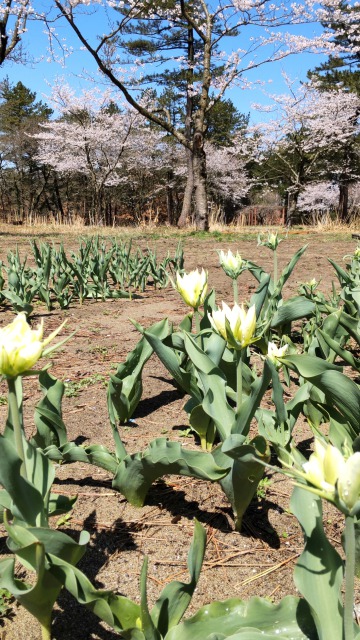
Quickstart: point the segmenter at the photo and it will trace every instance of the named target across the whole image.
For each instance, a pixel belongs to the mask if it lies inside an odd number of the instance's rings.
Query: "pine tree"
[[[337,21],[335,18],[325,25],[334,33],[333,42],[344,50],[337,55],[330,55],[327,61],[308,72],[309,79],[316,80],[318,87],[324,90],[332,90],[340,87],[360,95],[360,6],[357,4],[351,7],[346,2],[342,2],[341,5],[343,20]]]
[[[37,145],[36,141],[31,137],[38,129],[39,123],[46,121],[50,118],[52,111],[49,107],[40,101],[36,101],[36,94],[19,82],[13,86],[7,77],[0,85],[0,154],[3,161],[3,187],[7,194],[7,207],[16,212],[17,217],[21,220],[36,210],[44,200],[45,196],[44,189],[48,176],[44,170],[35,160]]]

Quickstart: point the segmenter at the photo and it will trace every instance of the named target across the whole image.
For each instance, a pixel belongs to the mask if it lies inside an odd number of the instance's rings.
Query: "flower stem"
[[[243,384],[242,375],[243,351],[243,349],[236,351],[236,395],[237,399],[236,406],[236,412],[238,413],[241,407],[242,403],[242,382]]]
[[[200,328],[200,324],[201,316],[198,310],[199,309],[195,309],[194,313],[195,321],[195,329],[197,334],[199,333],[201,329]]]
[[[276,248],[273,252],[273,272],[274,290],[277,284],[277,278],[278,264],[277,251]]]
[[[45,624],[40,623],[41,629],[41,636],[42,640],[51,640],[51,617],[47,624],[46,622]]]
[[[354,584],[355,562],[355,533],[354,518],[351,516],[346,516],[345,521],[345,552],[346,556],[345,573],[345,586],[344,609],[344,640],[354,640],[354,624],[353,620],[354,598]]]
[[[238,284],[237,279],[233,279],[233,291],[234,303],[237,304],[238,304]]]
[[[21,475],[27,480],[27,474],[25,460],[25,454],[23,440],[23,429],[18,400],[19,400],[19,391],[17,391],[17,386],[22,384],[21,377],[10,379],[12,378],[7,378],[8,388],[8,397],[11,420],[14,432],[15,445],[18,455],[22,462],[21,469]]]

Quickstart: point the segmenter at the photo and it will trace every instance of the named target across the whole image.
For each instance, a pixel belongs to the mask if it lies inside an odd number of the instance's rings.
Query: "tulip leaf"
[[[120,491],[133,506],[143,506],[149,488],[156,479],[168,474],[183,475],[196,478],[217,481],[226,475],[230,464],[225,468],[217,466],[212,454],[201,451],[186,450],[177,442],[168,441],[164,438],[157,438],[142,452],[129,455],[120,462],[112,485],[116,489]]]
[[[251,420],[252,420],[269,385],[271,380],[272,374],[268,359],[266,359],[264,365],[262,376],[255,379],[250,388],[250,395],[242,403],[232,427],[231,434],[240,433],[246,436],[249,432]]]
[[[308,606],[304,600],[291,596],[286,596],[279,604],[274,604],[267,600],[256,597],[252,598],[248,601],[243,601],[235,598],[221,602],[214,602],[201,608],[196,614],[170,630],[164,640],[224,640],[238,640],[262,640],[319,640],[316,631]]]
[[[39,380],[42,392],[44,396],[37,404],[35,408],[35,423],[37,431],[33,439],[37,446],[43,449],[51,445],[62,446],[68,441],[66,429],[65,425],[62,419],[62,411],[61,406],[65,385],[46,371],[42,371],[39,376]]]
[[[316,307],[314,302],[303,296],[296,296],[285,301],[284,304],[277,309],[272,318],[270,327],[274,329],[290,323],[297,320],[313,315]]]
[[[317,629],[319,640],[329,640],[329,638],[343,638],[343,608],[340,595],[343,576],[343,568],[342,561],[338,553],[328,541],[323,528],[321,499],[308,491],[299,487],[295,487],[291,500],[291,509],[302,527],[305,545],[294,571],[294,579],[296,586],[309,604]]]
[[[226,393],[226,382],[225,377],[221,370],[201,348],[189,334],[185,334],[185,345],[186,351],[195,369],[197,375],[203,392],[202,407],[206,414],[213,420],[215,424],[221,439],[225,439],[230,433],[231,427],[234,421],[235,415],[227,400]]]
[[[196,519],[193,540],[189,551],[187,564],[190,576],[190,582],[173,581],[166,586],[157,600],[151,612],[151,617],[156,627],[163,638],[170,628],[179,623],[189,605],[199,579],[205,552],[206,542],[206,531]]]
[[[62,587],[62,582],[55,576],[50,573],[47,567],[50,552],[56,553],[58,558],[73,564],[77,563],[83,554],[89,537],[87,533],[83,532],[78,543],[64,533],[44,528],[27,528],[15,525],[7,526],[9,537],[8,545],[15,554],[18,560],[28,569],[34,571],[37,575],[35,584],[30,586],[15,577],[14,573],[15,563],[14,559],[0,561],[0,581],[2,588],[8,589],[21,604],[45,626],[49,627],[53,605]]]
[[[342,311],[339,317],[339,323],[350,335],[359,345],[360,343],[360,324],[358,314],[354,317],[353,317],[342,310]]]
[[[77,499],[77,495],[71,496],[59,495],[51,492],[48,504],[48,513],[49,517],[54,516],[65,514],[71,511]]]
[[[298,374],[310,382],[322,392],[325,394],[327,403],[331,405],[335,405],[346,418],[357,434],[359,433],[359,423],[360,391],[355,382],[343,374],[340,368],[314,356],[304,355],[300,355],[286,356],[282,361],[290,368],[295,370]]]
[[[0,483],[9,495],[12,501],[11,510],[13,514],[17,519],[29,525],[44,524],[47,520],[47,514],[45,513],[43,496],[39,489],[21,476],[20,469],[22,463],[13,444],[6,438],[0,435]],[[36,457],[39,462],[37,467],[36,480],[40,481],[41,487],[47,493],[50,479],[47,475],[46,471],[50,471],[49,463],[39,450]],[[41,478],[44,471],[44,478],[47,478],[44,487],[41,482]]]
[[[207,450],[211,450],[215,437],[216,432],[214,422],[204,410],[201,404],[199,404],[192,408],[189,418],[189,422],[194,432],[199,436],[202,449]]]
[[[343,269],[334,261],[330,258],[327,260],[331,263],[335,270],[337,274],[340,284],[342,285],[346,283],[351,285],[351,277],[349,273]]]
[[[215,448],[212,453],[216,463],[223,467],[230,467],[230,471],[226,476],[219,480],[221,487],[231,504],[235,517],[235,526],[236,530],[240,530],[243,516],[252,499],[256,492],[259,483],[264,474],[264,464],[269,458],[266,454],[266,441],[259,436],[258,438],[264,446],[263,455],[259,456],[260,460],[256,459],[257,450],[252,444],[242,444],[243,435],[235,434],[228,437],[223,444]]]
[[[140,578],[140,607],[141,625],[144,636],[146,640],[161,640],[160,634],[153,621],[148,608],[147,589],[147,575],[148,559],[149,558],[145,557],[141,571]]]
[[[119,596],[110,591],[96,589],[84,574],[76,567],[55,555],[49,554],[48,559],[50,564],[49,569],[50,573],[63,585],[79,603],[85,605],[96,615],[103,620],[113,628],[118,631],[136,626],[136,622],[140,617],[140,606],[125,597]]]
[[[108,387],[107,399],[109,416],[112,427],[116,435],[118,423],[126,423],[134,413],[142,395],[142,371],[144,366],[152,354],[153,350],[149,342],[143,336],[133,350],[127,356],[125,362],[119,365],[115,374],[111,375]],[[160,340],[164,339],[169,333],[169,322],[165,319],[151,326],[148,330]],[[120,445],[117,452],[119,459],[123,458],[126,453],[124,447]],[[119,445],[117,437],[114,441]]]
[[[118,461],[114,454],[112,454],[104,445],[91,445],[84,447],[77,445],[73,442],[69,442],[60,448],[53,446],[48,447],[44,452],[47,457],[52,460],[68,462],[77,462],[77,461],[98,466],[114,474],[118,466]]]
[[[305,245],[299,249],[292,257],[289,262],[284,268],[281,274],[274,291],[274,297],[278,296],[281,292],[285,284],[289,278],[297,263],[303,254],[306,250],[308,245]]]
[[[269,294],[269,287],[271,279],[270,275],[264,272],[260,274],[259,286],[255,292],[252,296],[250,300],[249,306],[255,305],[256,317],[259,317],[263,306]]]
[[[192,396],[197,397],[199,401],[201,400],[197,386],[191,372],[187,371],[182,367],[179,359],[173,347],[166,344],[157,336],[149,331],[144,331],[144,335],[154,351],[166,368],[171,374],[181,389]]]
[[[340,356],[343,360],[357,371],[360,371],[360,359],[354,357],[350,352],[345,349],[343,349],[337,341],[333,339],[325,332],[318,328],[317,332],[318,338],[323,340],[330,349],[334,351],[336,355]]]

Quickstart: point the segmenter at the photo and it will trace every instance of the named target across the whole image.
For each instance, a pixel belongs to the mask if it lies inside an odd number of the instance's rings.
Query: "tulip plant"
[[[360,630],[353,618],[354,586],[359,538],[360,488],[360,390],[357,382],[344,374],[337,358],[359,372],[359,363],[348,347],[349,336],[359,344],[358,320],[344,300],[345,309],[335,309],[311,281],[293,301],[282,301],[281,290],[304,249],[296,253],[274,285],[269,275],[251,261],[245,264],[258,280],[258,288],[248,303],[216,306],[214,291],[207,292],[208,276],[204,270],[175,274],[174,284],[191,311],[176,330],[166,318],[146,329],[135,323],[143,337],[109,380],[107,400],[110,425],[114,441],[114,452],[95,444],[82,447],[68,440],[62,413],[63,383],[44,370],[34,370],[39,360],[59,345],[49,346],[63,325],[45,339],[42,324],[31,330],[22,311],[12,323],[0,330],[0,372],[8,384],[8,419],[0,441],[0,510],[13,557],[0,560],[0,588],[9,590],[40,622],[43,640],[51,639],[51,611],[62,586],[122,636],[134,640],[207,640],[211,638],[285,640],[360,640]],[[51,490],[56,471],[52,461],[67,463],[79,461],[101,467],[113,474],[113,484],[133,505],[142,506],[153,482],[166,474],[184,475],[219,483],[233,508],[237,530],[270,458],[270,447],[279,460],[277,469],[291,477],[296,484],[290,505],[304,532],[304,549],[294,570],[294,580],[302,598],[288,597],[276,605],[255,597],[246,603],[238,599],[211,603],[189,618],[182,620],[199,578],[205,547],[205,531],[197,522],[188,560],[190,583],[170,582],[150,611],[146,591],[147,563],[142,568],[140,583],[140,605],[111,591],[97,590],[76,566],[90,537],[83,531],[77,543],[63,532],[51,530],[49,516],[70,511],[75,499],[55,495]],[[201,440],[202,449],[188,449],[166,438],[155,438],[144,451],[128,453],[121,438],[121,427],[135,412],[142,393],[142,371],[152,353],[156,353],[173,377],[177,386],[188,395],[185,406],[191,427]],[[91,263],[96,278],[79,286],[79,295],[84,297],[95,291],[103,298],[107,285],[104,274],[109,256],[105,245],[96,245],[101,255],[96,267],[91,245],[83,245],[77,260],[77,272],[88,270]],[[35,410],[36,433],[29,442],[24,435],[22,377],[38,375],[43,395]],[[322,500],[330,501],[345,518],[343,561],[325,535],[322,520]],[[307,461],[295,446],[293,436],[299,415],[303,413],[315,435],[314,451]],[[302,318],[306,331],[302,354],[286,325]],[[35,575],[30,585],[14,577],[15,559]],[[289,377],[297,388],[290,401],[284,400]],[[70,267],[63,264],[57,274],[74,282]],[[262,398],[270,388],[273,407],[262,407]],[[56,253],[43,248],[40,253],[50,263]],[[46,281],[48,269],[38,265]]]
[[[109,246],[98,237],[81,240],[78,252],[72,252],[70,257],[66,254],[63,244],[58,249],[46,243],[38,244],[35,240],[31,242],[35,268],[27,266],[27,260],[21,261],[18,250],[8,253],[8,265],[3,265],[8,278],[0,277],[1,302],[9,301],[16,312],[24,311],[29,315],[33,309],[33,301],[37,299],[45,303],[48,310],[52,309],[55,301],[62,308],[67,308],[74,301],[79,301],[81,305],[86,298],[101,300],[137,296],[136,292],[143,292],[150,283],[155,287],[166,287],[169,281],[170,270],[182,271],[183,267],[183,254],[180,244],[172,258],[169,254],[159,262],[155,251],[148,248],[145,252],[138,250],[132,254],[132,244],[118,243],[114,238]]]
[[[221,250],[219,253],[219,258],[220,264],[224,271],[232,280],[233,284],[234,301],[237,305],[238,301],[238,284],[237,280],[241,273],[246,270],[246,262],[243,260],[238,252],[234,255],[229,249],[226,255],[225,252]]]

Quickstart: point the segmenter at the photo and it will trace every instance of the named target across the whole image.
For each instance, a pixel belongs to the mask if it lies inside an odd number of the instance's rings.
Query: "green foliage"
[[[304,549],[297,563],[294,573],[295,584],[308,603],[317,629],[319,640],[325,640],[331,637],[342,638],[343,616],[343,609],[340,596],[343,573],[342,561],[339,555],[329,542],[323,530],[321,499],[303,489],[296,487],[291,500],[291,507],[302,527],[305,543]],[[318,554],[321,548],[321,555]]]
[[[318,640],[308,607],[305,602],[294,597],[288,596],[278,604],[273,604],[262,598],[253,598],[246,602],[238,599],[232,599],[221,602],[213,602],[201,608],[196,614],[173,629],[167,636],[165,640],[202,640],[206,638],[213,638],[237,640],[306,640]]]
[[[7,76],[2,82],[0,86],[0,131],[7,133],[17,131],[25,125],[28,126],[30,122],[45,120],[51,116],[53,110],[40,101],[35,102],[37,95],[20,82],[12,85]]]
[[[7,276],[7,281],[0,275],[1,302],[9,301],[16,312],[25,311],[28,315],[32,312],[34,301],[39,300],[45,304],[48,310],[52,309],[55,302],[63,309],[67,309],[72,302],[77,300],[82,304],[85,299],[101,300],[137,297],[136,291],[144,291],[146,286],[167,287],[169,280],[169,271],[181,271],[183,267],[183,252],[179,243],[173,258],[168,254],[159,262],[156,252],[148,248],[144,253],[139,249],[132,253],[132,245],[112,240],[110,247],[98,237],[81,240],[78,253],[72,252],[69,258],[62,244],[59,249],[45,243],[38,244],[35,239],[31,243],[36,269],[26,266],[27,258],[22,263],[18,250],[8,253],[8,265],[3,265]]]

